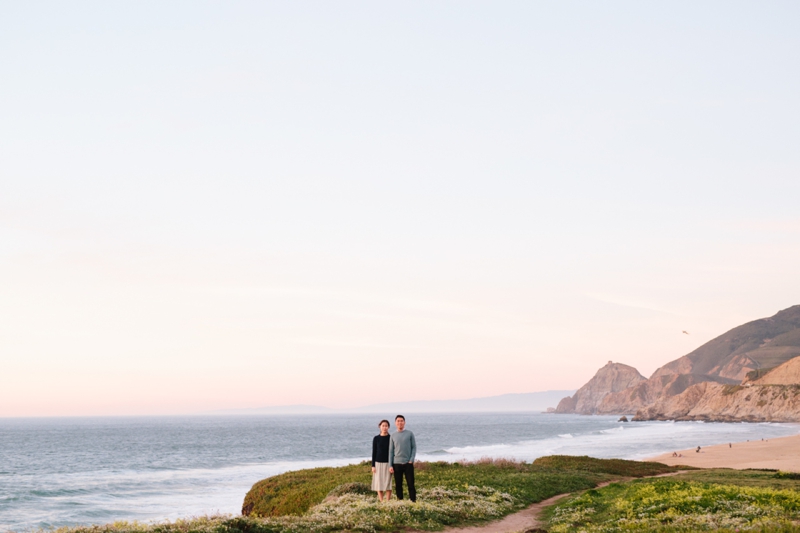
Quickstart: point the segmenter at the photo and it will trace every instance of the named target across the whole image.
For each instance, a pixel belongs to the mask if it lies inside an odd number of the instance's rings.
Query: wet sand
[[[673,457],[672,452],[647,459],[671,465],[686,465],[704,468],[732,468],[736,469],[759,468],[764,468],[795,472],[800,472],[800,435],[770,439],[766,441],[733,442],[731,447],[727,444],[703,447],[699,454],[694,449],[674,450],[684,457]]]

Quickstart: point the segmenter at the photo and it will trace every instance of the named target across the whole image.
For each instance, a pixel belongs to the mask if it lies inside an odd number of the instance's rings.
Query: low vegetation
[[[619,460],[602,460],[585,457],[553,456],[537,459],[533,464],[502,459],[487,459],[466,463],[453,463],[439,462],[415,464],[417,486],[423,488],[440,487],[446,489],[461,490],[468,486],[489,487],[512,496],[519,505],[524,506],[557,494],[594,487],[598,482],[615,477],[639,477],[675,471],[677,469],[662,464]],[[369,483],[371,478],[369,463],[337,468],[321,468],[291,472],[265,479],[255,484],[244,498],[243,515],[266,517],[303,514],[322,502],[329,493],[337,487],[349,483]]]
[[[746,379],[750,381],[754,381],[764,376],[776,367],[770,367],[768,368],[761,368],[750,371],[746,373]]]
[[[589,490],[556,505],[548,510],[549,531],[553,533],[602,532],[606,533],[644,531],[663,532],[718,531],[799,531],[800,505],[800,481],[779,475],[773,471],[741,471],[716,469],[712,470],[700,470],[667,478],[640,480],[624,483],[614,483],[601,489]]]
[[[691,481],[707,483],[723,484],[752,487],[800,490],[800,474],[792,472],[784,472],[768,469],[749,469],[745,470],[725,469],[703,469],[679,474],[670,478],[677,481]]]
[[[60,533],[327,533],[335,531],[374,532],[406,529],[439,530],[448,525],[473,523],[498,518],[533,503],[558,494],[589,489],[601,482],[622,477],[635,477],[675,471],[674,467],[653,463],[562,456],[537,460],[534,464],[501,459],[456,463],[415,463],[419,501],[413,504],[407,500],[378,503],[373,493],[366,490],[371,475],[368,462],[339,468],[321,468],[285,473],[256,483],[246,497],[243,510],[247,516],[226,516],[206,517],[155,524],[119,523],[93,527],[62,529]]]
[[[684,470],[695,470],[690,466],[673,467],[657,462],[632,461],[619,459],[599,459],[587,456],[552,455],[538,458],[532,463],[534,467],[543,467],[555,470],[570,471],[580,471],[607,474],[624,477],[641,477],[654,476]]]

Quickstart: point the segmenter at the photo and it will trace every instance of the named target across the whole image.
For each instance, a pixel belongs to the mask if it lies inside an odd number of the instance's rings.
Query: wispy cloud
[[[585,293],[586,297],[600,302],[633,309],[644,310],[656,313],[678,316],[679,314],[648,302],[637,301],[626,298],[624,296],[603,294],[599,293]]]
[[[398,349],[413,349],[417,350],[426,349],[429,347],[418,345],[396,344],[375,342],[370,340],[337,340],[315,339],[293,339],[289,341],[295,344],[319,346],[338,347],[368,348],[393,350]]]
[[[434,312],[453,314],[470,314],[480,312],[479,308],[442,300],[415,299],[377,294],[370,294],[354,291],[342,291],[304,287],[237,286],[198,287],[198,291],[238,298],[257,299],[274,296],[285,296],[302,299],[366,303],[382,305],[407,310]]]

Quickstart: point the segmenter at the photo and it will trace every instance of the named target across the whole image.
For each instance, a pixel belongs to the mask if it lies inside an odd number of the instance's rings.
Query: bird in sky
[[[688,332],[684,330],[684,331],[681,332],[684,334],[689,335],[689,334]]]

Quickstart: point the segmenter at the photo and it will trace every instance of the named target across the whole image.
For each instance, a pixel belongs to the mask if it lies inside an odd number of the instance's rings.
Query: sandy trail
[[[535,530],[545,525],[540,519],[541,512],[547,507],[556,503],[562,499],[570,496],[576,493],[564,493],[533,504],[526,508],[496,521],[477,526],[444,528],[444,533],[511,533]],[[622,478],[618,480],[599,483],[594,489],[598,489],[615,482],[633,479],[645,479],[643,478]],[[679,471],[650,477],[663,477],[676,475],[685,472]]]
[[[672,457],[672,452],[647,459],[671,465],[685,465],[703,468],[732,468],[736,469],[759,468],[777,469],[785,471],[800,472],[800,435],[763,440],[757,440],[704,447],[698,454],[695,449],[683,450],[675,450],[683,457]]]
[[[570,493],[555,496],[534,504],[518,512],[508,515],[500,520],[477,526],[445,528],[444,533],[502,533],[521,532],[542,527],[539,517],[543,509],[555,503],[561,499],[570,496]],[[608,485],[611,482],[600,483],[597,488]]]

